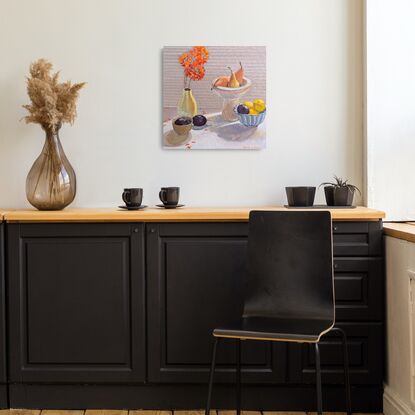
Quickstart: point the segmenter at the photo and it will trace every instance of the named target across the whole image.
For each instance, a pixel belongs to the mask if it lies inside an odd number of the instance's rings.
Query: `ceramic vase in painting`
[[[182,95],[179,100],[177,110],[178,115],[182,117],[194,117],[197,113],[197,104],[195,99],[190,88],[184,88],[182,94]]]

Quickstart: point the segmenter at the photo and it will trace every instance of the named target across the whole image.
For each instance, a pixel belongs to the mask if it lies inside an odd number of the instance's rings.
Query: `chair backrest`
[[[330,211],[251,211],[249,219],[248,254],[248,272],[244,310],[244,317],[267,317],[321,319],[334,322],[334,291],[332,229]]]

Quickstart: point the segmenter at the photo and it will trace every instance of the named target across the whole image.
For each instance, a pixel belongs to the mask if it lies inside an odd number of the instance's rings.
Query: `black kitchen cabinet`
[[[145,377],[145,296],[144,259],[144,224],[9,224],[8,229],[9,355],[10,382],[116,383],[121,382],[143,382]]]
[[[99,408],[194,409],[204,406],[213,340],[212,328],[239,318],[242,310],[248,228],[247,222],[107,223],[7,223],[7,230],[8,344],[8,370],[10,406],[33,408]],[[335,221],[333,227],[336,310],[336,324],[348,334],[354,412],[381,412],[384,354],[384,280],[381,221]],[[315,411],[315,384],[314,353],[309,344],[244,341],[242,347],[243,407],[248,409]],[[344,411],[344,398],[341,341],[331,332],[321,339],[321,352],[325,410]],[[219,343],[214,406],[226,409],[234,408],[235,342],[229,340]],[[5,367],[0,366],[0,384],[6,377]],[[4,344],[0,343],[0,351],[4,357]]]
[[[212,328],[239,318],[242,310],[242,291],[245,272],[245,257],[248,227],[246,223],[186,224],[148,224],[147,232],[149,356],[149,382],[206,382],[212,347]],[[384,287],[380,222],[333,222],[336,305],[336,318],[340,327],[344,326],[349,337],[352,382],[356,384],[381,384],[383,377],[382,365],[383,359],[383,319]],[[243,346],[243,379],[244,383],[305,384],[316,381],[308,345],[244,341]],[[339,340],[330,335],[323,338],[322,349],[323,382],[335,384],[342,380],[342,355]],[[218,350],[218,373],[215,379],[220,382],[234,382],[234,344],[230,341],[223,341]],[[379,254],[364,257],[363,253]]]
[[[211,358],[213,328],[219,325],[239,318],[242,312],[243,302],[242,290],[245,273],[245,258],[247,242],[247,223],[199,224],[185,223],[187,224],[149,224],[147,228],[148,314],[148,366],[149,382],[206,382]],[[242,361],[244,365],[244,380],[254,383],[285,381],[285,363],[286,345],[280,343],[260,342],[242,342]],[[220,343],[218,352],[216,380],[224,382],[234,382],[235,343],[230,341]]]
[[[4,228],[4,224],[0,223],[0,408],[5,408],[8,406],[7,387],[7,379],[6,364],[7,360],[6,349],[6,335],[5,312],[5,304],[6,300],[5,291],[5,251]]]

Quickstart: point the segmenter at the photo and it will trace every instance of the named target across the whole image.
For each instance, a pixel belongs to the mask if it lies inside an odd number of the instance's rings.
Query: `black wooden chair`
[[[318,413],[322,414],[322,393],[319,342],[322,336],[331,331],[335,331],[342,336],[347,412],[351,415],[351,401],[348,363],[347,340],[343,330],[334,327],[335,321],[332,227],[330,211],[298,211],[294,212],[262,211],[251,211],[249,219],[248,252],[247,265],[248,272],[243,315],[240,320],[228,325],[213,330],[214,342],[206,410],[206,415],[210,412],[217,346],[219,339],[237,339],[237,359],[236,368],[237,414],[240,415],[241,385],[241,340],[252,340],[313,343],[315,348],[316,372],[317,406]]]

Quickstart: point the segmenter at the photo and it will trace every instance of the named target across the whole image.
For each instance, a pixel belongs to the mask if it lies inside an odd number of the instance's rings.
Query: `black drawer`
[[[380,256],[382,253],[382,226],[381,222],[333,222],[332,228],[333,230],[333,248],[335,256]]]
[[[356,233],[368,233],[369,231],[369,222],[346,222],[334,221],[332,224],[333,233],[336,234],[347,233],[345,234]]]
[[[333,233],[333,251],[335,256],[369,256],[369,233],[361,233],[339,234]]]
[[[335,258],[335,287],[336,309],[336,321],[382,321],[384,317],[384,293],[383,260],[380,258]]]
[[[381,384],[383,380],[383,355],[384,333],[382,323],[341,323],[336,326],[345,330],[348,338],[349,365],[352,384]],[[322,337],[320,343],[320,351],[323,383],[328,384],[344,383],[342,345],[340,336],[332,332]],[[315,353],[314,344],[293,344],[289,346],[290,365],[290,383],[308,383],[315,384]]]
[[[366,222],[339,222],[335,221],[332,225],[333,233],[333,244],[334,256],[378,256],[382,255],[382,224],[380,221]],[[248,223],[211,223],[207,224],[195,223],[165,223],[159,224],[159,232],[161,236],[205,236],[213,233],[218,236],[222,235],[244,237],[248,237]],[[151,232],[153,225],[147,224],[147,232]]]

